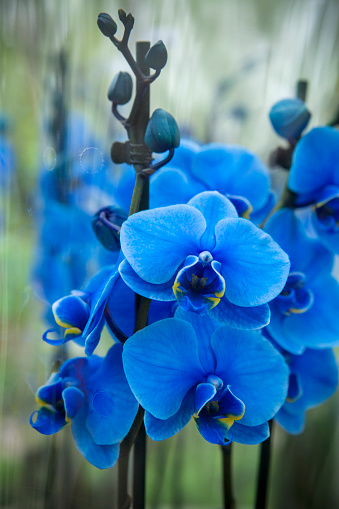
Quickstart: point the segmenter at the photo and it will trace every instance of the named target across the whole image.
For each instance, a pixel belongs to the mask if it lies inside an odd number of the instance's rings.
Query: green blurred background
[[[9,137],[15,148],[17,158],[16,177],[9,193],[0,190],[2,221],[0,234],[1,320],[0,399],[1,420],[0,507],[8,509],[42,509],[51,438],[38,435],[28,424],[30,413],[35,409],[34,390],[45,381],[50,369],[53,349],[41,341],[46,325],[41,317],[43,306],[34,293],[30,277],[37,237],[34,215],[37,198],[37,176],[50,147],[43,130],[43,118],[48,115],[50,98],[49,88],[55,72],[55,56],[64,49],[68,60],[68,107],[83,112],[108,153],[112,141],[124,135],[122,129],[112,117],[106,96],[108,87],[115,73],[129,68],[122,57],[96,26],[98,12],[109,12],[116,20],[119,7],[134,15],[136,22],[131,38],[131,48],[137,40],[164,41],[169,53],[168,64],[151,90],[151,109],[163,108],[173,114],[181,127],[198,140],[242,144],[268,161],[269,152],[280,142],[270,128],[267,115],[273,102],[294,95],[296,80],[308,79],[308,106],[312,113],[311,127],[329,122],[337,113],[339,105],[339,4],[337,0],[120,0],[0,0],[0,109],[10,117]],[[290,437],[276,426],[269,507],[273,509],[333,509],[339,506],[339,464],[338,395],[322,406],[309,412],[305,432],[298,437]],[[178,508],[221,507],[221,450],[203,441],[194,426],[189,426],[182,433],[161,443],[148,442],[147,473],[147,505],[151,508],[174,507]],[[85,462],[74,446],[69,429],[65,429],[56,438],[58,457],[53,494],[55,508],[114,508],[116,469],[101,472]],[[259,447],[235,445],[233,453],[235,494],[239,509],[253,508]],[[81,355],[80,349],[72,347],[71,354]]]

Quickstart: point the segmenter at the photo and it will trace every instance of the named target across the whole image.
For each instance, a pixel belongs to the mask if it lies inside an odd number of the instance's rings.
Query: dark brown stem
[[[66,152],[66,147],[67,109],[66,105],[67,85],[66,81],[67,67],[67,61],[65,52],[61,51],[59,55],[57,82],[57,87],[55,92],[54,105],[55,107],[53,123],[53,127],[55,142],[55,148],[57,156],[57,165],[55,170],[57,178],[57,187],[58,199],[60,203],[67,204],[67,197],[68,191],[67,187],[68,179],[68,156]]]
[[[118,120],[125,126],[126,118],[124,117],[118,112],[117,107],[118,106],[117,103],[113,102],[112,107],[112,112],[115,117]]]
[[[270,429],[270,437],[263,442],[260,446],[260,461],[257,486],[256,502],[255,509],[266,509],[267,503],[268,488],[269,476],[269,471],[271,455],[271,444],[273,428],[273,420],[269,421]]]
[[[129,455],[143,421],[144,413],[144,409],[140,406],[132,426],[129,432],[120,445],[120,450],[118,466],[118,509],[129,509],[131,506],[131,498],[128,494],[128,475]]]
[[[144,175],[148,175],[149,176],[155,173],[156,171],[170,162],[174,155],[175,148],[171,148],[168,155],[162,160],[148,168],[144,169],[141,173]]]
[[[301,80],[301,79],[297,81],[296,88],[296,94],[297,98],[298,98],[305,102],[306,100],[307,95],[308,83],[306,80]]]
[[[53,489],[55,481],[57,468],[57,451],[56,440],[57,438],[55,434],[49,437],[49,442],[48,463],[47,467],[46,480],[44,494],[44,509],[51,509],[55,504],[53,501]]]
[[[141,172],[136,175],[136,179],[132,197],[129,213],[129,217],[140,210],[140,204],[143,191],[146,182],[146,178],[141,171]]]
[[[145,492],[146,470],[146,433],[145,428],[143,423],[142,423],[135,441],[134,448],[134,461],[133,484],[133,509],[145,509]]]
[[[139,330],[143,329],[147,324],[148,313],[151,302],[151,299],[145,298],[147,297],[137,296],[139,297],[138,308],[136,316],[135,327],[134,332],[136,332]]]
[[[140,82],[145,76],[149,76],[149,69],[145,61],[145,56],[150,47],[150,42],[138,42],[136,50],[138,68],[140,68],[142,75],[140,79],[136,73],[137,79],[137,92],[132,111],[125,125],[127,129],[130,141],[134,144],[144,144],[144,137],[149,117],[149,84]],[[144,411],[140,406],[138,413],[130,431],[121,444],[119,459],[118,490],[118,509],[129,509],[132,500],[128,494],[128,486],[127,484],[129,455],[131,448],[135,441],[143,420]],[[149,196],[148,179],[142,172],[148,164],[133,164],[136,172],[136,180],[129,215],[148,208],[149,206],[148,200]],[[133,494],[135,507],[143,508],[145,504],[145,460],[146,447],[144,446],[139,448],[139,453],[134,455],[134,460],[137,464],[134,469],[134,489]],[[140,330],[147,325],[147,319],[149,306],[151,301],[145,297],[136,296],[137,303],[135,328],[134,332]],[[139,480],[135,479],[138,475]]]
[[[223,469],[223,509],[235,509],[235,501],[233,497],[232,476],[231,464],[231,460],[232,444],[228,444],[230,445],[221,446],[222,453]]]
[[[117,325],[114,320],[110,312],[108,305],[106,305],[104,312],[105,319],[109,328],[114,335],[122,344],[125,343],[128,338],[128,336],[121,331],[121,330]]]
[[[115,36],[110,37],[110,39],[117,48],[123,55],[126,60],[130,66],[137,79],[137,80],[144,81],[145,77],[140,68],[137,61],[133,57],[128,47],[129,37],[134,25],[134,17],[130,14],[126,15],[126,13],[121,9],[119,9],[118,13],[121,21],[124,25],[124,32],[123,37],[120,42]]]

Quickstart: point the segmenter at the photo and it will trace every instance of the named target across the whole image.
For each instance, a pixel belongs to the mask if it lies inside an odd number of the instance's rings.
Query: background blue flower
[[[291,265],[291,271],[284,288],[280,295],[269,303],[271,311],[271,320],[267,328],[273,339],[286,350],[299,355],[307,348],[320,348],[333,346],[339,344],[339,322],[335,319],[339,305],[339,284],[331,275],[334,260],[334,256],[316,239],[312,239],[307,236],[301,222],[290,209],[282,209],[273,215],[265,226],[266,230],[290,257]]]
[[[47,435],[54,434],[71,422],[73,437],[76,445],[81,454],[93,465],[101,469],[112,467],[117,461],[119,453],[119,443],[127,434],[134,420],[138,409],[138,405],[130,390],[123,371],[121,359],[122,347],[119,343],[110,349],[105,358],[94,356],[87,358],[76,358],[66,361],[61,367],[58,373],[53,373],[47,383],[37,391],[37,401],[42,405],[39,411],[33,413],[31,417],[31,426],[41,433]]]
[[[270,176],[267,168],[257,156],[243,147],[213,143],[202,145],[187,139],[183,139],[170,162],[164,167],[156,172],[150,179],[150,208],[186,203],[197,194],[206,191],[217,191],[230,199],[237,209],[240,216],[248,217],[251,212],[251,219],[256,222],[262,221],[273,206],[275,201],[274,195],[270,190]],[[115,199],[123,208],[128,209],[132,195],[135,177],[134,169],[124,166],[122,179],[118,183],[114,195]]]
[[[332,349],[324,349],[320,350],[306,349],[302,355],[294,355],[280,348],[273,342],[285,358],[290,370],[289,381],[289,387],[286,401],[276,415],[275,420],[288,432],[292,434],[297,434],[303,431],[305,424],[306,411],[321,404],[334,394],[337,388],[338,382],[338,368],[335,355]]]
[[[336,253],[339,253],[339,140],[339,133],[336,129],[329,127],[319,127],[313,129],[302,138],[297,145],[293,157],[293,163],[289,174],[288,185],[290,189],[298,194],[297,204],[314,204],[313,224],[322,241]]]

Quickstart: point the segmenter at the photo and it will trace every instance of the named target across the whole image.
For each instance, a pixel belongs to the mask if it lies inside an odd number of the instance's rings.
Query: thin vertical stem
[[[117,498],[118,505],[118,509],[129,509],[131,505],[131,498],[128,493],[128,471],[129,461],[130,447],[127,443],[123,441],[120,446],[120,449],[118,465],[118,500]]]
[[[52,435],[50,438],[47,469],[45,486],[44,493],[44,509],[51,509],[55,506],[55,502],[53,500],[53,490],[54,482],[56,477],[57,465],[57,450],[56,439],[57,439],[56,435]]]
[[[144,188],[148,180],[149,179],[142,174],[140,173],[136,175],[136,179],[134,187],[133,192],[132,198],[130,206],[129,215],[130,216],[139,211],[140,211],[140,206]]]
[[[235,501],[233,496],[232,473],[231,464],[231,460],[232,444],[228,444],[230,445],[221,446],[222,453],[223,469],[223,509],[235,509],[236,505],[235,506]]]
[[[133,509],[145,509],[145,491],[146,469],[146,434],[144,424],[142,424],[139,430],[134,446],[134,461],[133,484]]]
[[[297,98],[298,98],[305,102],[306,100],[307,95],[308,83],[306,80],[298,80],[296,86],[296,94]]]
[[[260,449],[260,462],[258,476],[257,487],[256,502],[255,509],[265,509],[267,504],[268,492],[269,473],[271,454],[271,444],[273,428],[273,420],[269,421],[270,431],[270,437],[261,444]]]
[[[55,169],[57,180],[57,187],[58,199],[60,203],[67,204],[68,182],[68,165],[66,149],[67,149],[66,136],[67,112],[66,102],[67,88],[66,80],[67,66],[67,61],[65,52],[61,51],[59,55],[57,82],[57,87],[54,100],[55,104],[54,118],[53,123],[54,128],[55,148],[57,156],[57,165]]]
[[[129,509],[131,505],[131,498],[128,493],[128,477],[129,455],[132,447],[135,441],[140,428],[143,422],[144,412],[143,408],[140,406],[132,426],[129,432],[120,445],[120,451],[118,465],[118,496],[117,500],[118,504],[118,509]]]
[[[132,446],[135,442],[134,455],[133,484],[133,507],[139,509],[144,509],[145,505],[146,447],[146,434],[142,423],[143,413],[141,406],[130,432],[121,444],[118,466],[118,509],[128,509],[131,504],[131,498],[128,494],[128,472],[129,454]],[[145,132],[149,118],[149,111],[150,95],[149,86],[144,88],[137,114],[133,117],[133,121],[128,129],[130,141],[135,144],[143,144]],[[136,180],[129,215],[131,215],[141,210],[145,210],[149,208],[149,189],[148,178],[139,173],[148,165],[135,164]],[[136,295],[136,313],[135,332],[141,329],[147,325],[147,318],[150,300]],[[150,42],[137,42],[136,47],[136,60],[145,77],[149,75],[149,69],[145,62],[145,56],[150,47]],[[141,85],[137,78],[137,90]],[[140,412],[142,412],[142,416],[140,421]]]

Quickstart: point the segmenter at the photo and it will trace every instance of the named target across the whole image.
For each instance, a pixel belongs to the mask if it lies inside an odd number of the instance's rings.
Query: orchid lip
[[[214,259],[209,251],[202,251],[199,256],[188,256],[184,266],[177,274],[173,287],[173,291],[180,305],[184,310],[193,311],[203,314],[214,307],[219,303],[225,292],[225,281],[221,274],[221,264]]]

